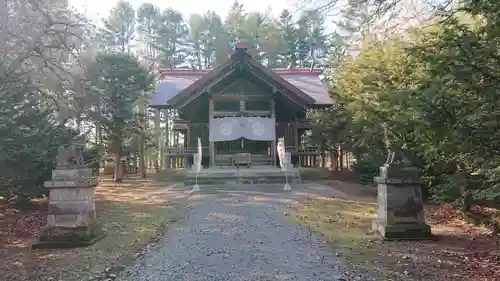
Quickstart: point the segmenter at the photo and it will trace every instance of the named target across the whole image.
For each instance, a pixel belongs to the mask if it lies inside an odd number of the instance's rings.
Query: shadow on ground
[[[80,281],[88,278],[108,275],[123,264],[134,259],[139,255],[144,252],[146,247],[157,240],[164,232],[169,223],[173,220],[177,204],[188,196],[176,190],[175,187],[169,190],[165,184],[142,179],[135,177],[127,178],[123,183],[115,183],[106,177],[96,189],[96,209],[98,221],[107,233],[106,237],[90,247],[71,249],[50,249],[30,250],[30,245],[36,238],[41,229],[45,224],[47,206],[46,202],[41,202],[35,210],[18,211],[18,215],[14,217],[10,214],[11,220],[0,225],[1,233],[0,255],[7,258],[0,265],[0,275],[7,280],[11,281],[38,280],[45,280],[50,277],[54,280]],[[29,225],[30,232],[20,236],[19,231],[26,228],[25,221],[31,222],[36,221],[36,225]]]

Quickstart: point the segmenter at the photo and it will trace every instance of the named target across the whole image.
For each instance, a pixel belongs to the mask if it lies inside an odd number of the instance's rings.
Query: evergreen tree
[[[158,65],[165,67],[176,67],[184,63],[188,55],[187,53],[188,49],[188,32],[186,24],[181,13],[170,8],[168,8],[162,12],[159,18],[158,32],[154,40],[155,44],[154,46],[158,53]]]
[[[137,12],[137,32],[142,42],[143,46],[144,58],[150,66],[155,66],[157,59],[157,51],[155,47],[155,39],[157,36],[159,25],[160,15],[159,8],[149,3],[143,3],[139,8]]]
[[[120,159],[123,155],[123,141],[125,136],[135,134],[138,121],[135,115],[134,108],[143,93],[147,91],[153,84],[154,78],[147,68],[142,67],[136,57],[128,54],[120,53],[102,53],[97,55],[96,59],[89,67],[86,74],[86,86],[87,92],[95,97],[95,103],[93,107],[96,111],[94,115],[104,131],[109,138],[110,142],[110,152],[115,155],[115,181],[121,181],[123,177],[123,172],[120,168]]]
[[[52,110],[44,105],[38,98],[41,94],[39,88],[28,79],[16,74],[4,79],[0,87],[0,133],[2,137],[0,141],[0,170],[0,196],[12,200],[24,202],[28,199],[47,193],[43,188],[43,183],[50,178],[52,171],[55,167],[55,161],[59,145],[69,146],[78,133],[68,128],[56,121]]]
[[[114,8],[112,9],[108,18],[104,20],[104,27],[99,30],[99,37],[101,41],[100,47],[104,50],[115,52],[125,52],[130,53],[132,50],[132,41],[135,37],[136,25],[135,11],[130,3],[124,0],[120,0]]]

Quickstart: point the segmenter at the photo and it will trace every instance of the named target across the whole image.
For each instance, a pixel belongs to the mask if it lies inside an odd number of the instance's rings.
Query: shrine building
[[[237,44],[235,50],[227,60],[214,69],[210,70],[182,69],[160,69],[163,79],[150,101],[150,106],[157,110],[157,132],[161,131],[167,141],[160,141],[162,166],[166,168],[175,167],[183,168],[191,166],[197,147],[197,137],[201,139],[203,150],[203,163],[204,167],[231,166],[237,164],[237,155],[245,155],[252,164],[262,166],[269,165],[276,166],[278,162],[276,147],[278,138],[284,138],[287,152],[291,153],[293,165],[314,166],[319,152],[316,147],[308,147],[302,141],[304,133],[313,127],[306,117],[307,110],[318,108],[326,108],[333,104],[327,88],[317,75],[321,74],[321,69],[271,69],[266,67],[251,56],[244,44]],[[159,128],[160,118],[167,126]]]

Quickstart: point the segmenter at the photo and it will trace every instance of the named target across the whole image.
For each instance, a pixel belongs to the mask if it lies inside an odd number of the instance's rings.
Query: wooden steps
[[[279,168],[271,166],[251,166],[250,168],[242,167],[240,169],[234,168],[221,168],[215,167],[201,170],[198,176],[198,184],[208,185],[227,184],[257,184],[286,183],[286,178],[285,173]],[[300,175],[297,169],[292,169],[287,174],[289,183],[300,183]],[[196,181],[196,175],[195,171],[189,171],[186,176],[185,185],[193,185]]]

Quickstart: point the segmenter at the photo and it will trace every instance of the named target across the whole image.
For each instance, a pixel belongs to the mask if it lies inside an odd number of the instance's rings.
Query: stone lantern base
[[[104,233],[97,223],[94,198],[95,186],[97,186],[97,180],[93,178],[91,169],[70,169],[66,170],[54,170],[52,174],[52,181],[45,182],[45,187],[50,189],[47,223],[38,240],[33,246],[34,248],[47,247],[63,248],[85,246],[91,245],[103,237]]]
[[[434,239],[431,233],[431,227],[424,223],[401,224],[397,225],[385,225],[381,224],[375,219],[372,223],[372,229],[377,231],[381,235],[384,240],[415,240]]]

